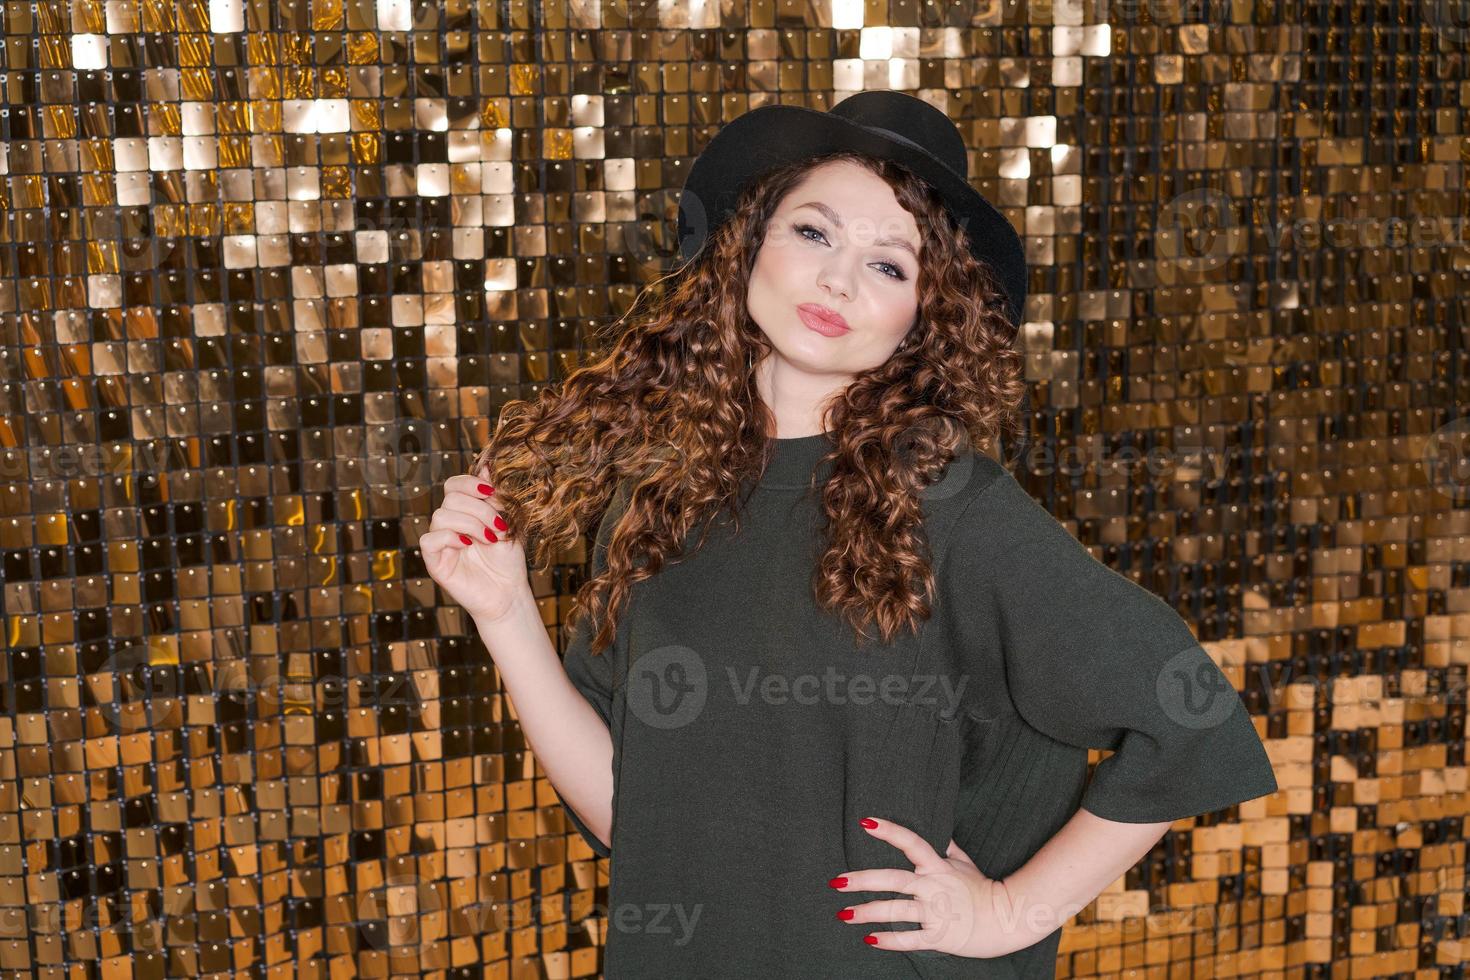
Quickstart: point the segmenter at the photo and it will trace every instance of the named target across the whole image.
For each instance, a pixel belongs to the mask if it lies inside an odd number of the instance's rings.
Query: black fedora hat
[[[954,222],[968,234],[973,254],[994,270],[1007,296],[1006,313],[1013,324],[1019,325],[1027,289],[1027,272],[1023,246],[1011,223],[969,183],[966,147],[957,127],[945,113],[917,97],[887,90],[857,92],[825,112],[794,105],[767,105],[747,112],[721,128],[695,160],[684,184],[679,204],[677,233],[682,261],[694,258],[714,230],[732,214],[742,189],[750,179],[773,167],[841,149],[853,149],[902,164],[936,188]]]

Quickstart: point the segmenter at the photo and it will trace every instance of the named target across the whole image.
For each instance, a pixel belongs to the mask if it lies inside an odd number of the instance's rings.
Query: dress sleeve
[[[591,638],[596,631],[594,622],[584,617],[570,633],[563,657],[563,666],[570,680],[610,729],[613,692],[613,660],[616,643],[595,656],[589,652]],[[600,574],[605,566],[605,553],[612,531],[626,506],[621,486],[601,519],[595,538],[591,563],[593,574]],[[610,857],[610,848],[599,840],[570,806],[560,801],[572,824],[593,851],[601,857]]]
[[[1171,821],[1211,812],[1277,791],[1277,783],[1266,750],[1240,696],[1179,615],[1158,596],[1100,562],[1010,475],[996,464],[997,477],[973,498],[959,522],[957,545],[965,550],[954,566],[975,579],[986,599],[963,614],[990,619],[988,634],[999,642],[1010,699],[1023,720],[1049,737],[1071,746],[1113,750],[1096,766],[1080,806],[1105,819],[1136,823]]]

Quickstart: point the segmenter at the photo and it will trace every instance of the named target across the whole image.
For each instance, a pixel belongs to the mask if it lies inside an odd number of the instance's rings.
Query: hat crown
[[[859,125],[880,130],[908,141],[927,151],[963,179],[968,179],[968,157],[964,141],[955,124],[946,114],[922,99],[899,92],[884,90],[860,92],[845,99],[828,110],[830,114],[840,116]]]

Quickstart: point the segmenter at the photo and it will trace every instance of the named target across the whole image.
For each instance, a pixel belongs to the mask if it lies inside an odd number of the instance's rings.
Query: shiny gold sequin
[[[902,88],[943,108],[967,140],[971,178],[1021,233],[1033,269],[1023,325],[1030,439],[1011,456],[1016,475],[1092,551],[1178,608],[1240,688],[1275,760],[1281,792],[1227,815],[1190,820],[1066,926],[1057,975],[1446,976],[1464,968],[1465,672],[1470,663],[1467,291],[1465,68],[1470,26],[1449,1],[1302,9],[1258,3],[676,2],[605,0],[42,0],[0,4],[5,104],[0,155],[0,548],[6,711],[0,718],[0,878],[18,927],[0,938],[0,970],[19,975],[183,976],[300,970],[330,976],[595,976],[607,928],[607,870],[572,831],[526,747],[473,625],[435,589],[415,551],[438,485],[484,442],[498,406],[558,381],[585,356],[582,340],[671,265],[663,201],[721,124],[766,103],[824,107],[861,88]],[[571,578],[536,575],[549,627],[561,621]],[[543,911],[523,928],[464,912],[533,902]]]

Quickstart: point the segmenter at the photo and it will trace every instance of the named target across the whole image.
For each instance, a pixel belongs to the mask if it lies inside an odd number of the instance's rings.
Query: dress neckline
[[[790,438],[769,438],[770,454],[765,470],[758,484],[761,489],[806,489],[811,486],[812,476],[823,456],[832,450],[834,431]],[[831,462],[822,465],[822,480],[831,475]]]

